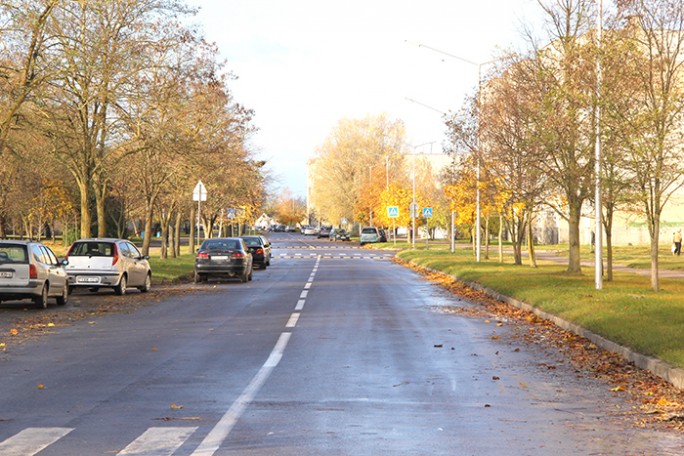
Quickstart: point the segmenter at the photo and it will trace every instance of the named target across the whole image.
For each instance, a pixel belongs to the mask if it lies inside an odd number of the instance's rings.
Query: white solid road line
[[[198,427],[154,427],[149,429],[117,455],[140,456],[170,456],[193,434]]]
[[[280,336],[269,357],[261,368],[242,393],[200,444],[191,456],[213,456],[218,450],[244,412],[281,360],[292,334],[291,332],[283,332]],[[297,304],[298,310],[291,315],[286,325],[288,329],[294,328],[301,314],[299,310],[304,306],[308,291],[312,284],[312,278],[318,268],[321,258],[319,254],[310,278],[301,294]]]
[[[271,354],[262,367],[242,393],[192,454],[192,456],[213,456],[223,442],[228,436],[240,417],[241,417],[247,407],[254,399],[258,392],[282,358],[283,352],[287,345],[292,333],[282,333]]]
[[[72,428],[28,428],[0,443],[0,455],[5,456],[25,456],[34,455],[66,435],[74,429]]]

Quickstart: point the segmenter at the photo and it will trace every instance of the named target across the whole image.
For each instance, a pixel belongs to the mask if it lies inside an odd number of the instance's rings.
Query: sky
[[[476,63],[492,60],[504,50],[524,48],[523,25],[540,16],[537,0],[187,0],[201,9],[191,22],[199,25],[208,41],[216,43],[228,70],[239,78],[228,83],[235,101],[256,112],[252,123],[259,130],[249,141],[258,158],[267,160],[271,176],[271,187],[277,192],[287,187],[295,196],[304,197],[306,192],[306,165],[341,120],[384,114],[405,124],[408,142],[423,152],[440,152],[445,138],[443,112],[458,110],[477,84],[477,66],[429,49],[433,48]]]

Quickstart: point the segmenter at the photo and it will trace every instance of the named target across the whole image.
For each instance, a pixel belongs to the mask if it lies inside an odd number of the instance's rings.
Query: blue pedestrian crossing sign
[[[426,218],[431,218],[433,214],[433,209],[430,207],[424,207],[422,210],[423,217]]]
[[[399,217],[399,210],[398,206],[388,206],[387,209],[388,217],[391,218],[395,218]]]

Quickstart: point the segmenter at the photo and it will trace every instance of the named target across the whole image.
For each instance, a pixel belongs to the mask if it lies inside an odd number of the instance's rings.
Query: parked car
[[[94,292],[102,288],[112,288],[117,295],[124,295],[131,288],[136,288],[145,293],[152,288],[152,272],[148,261],[149,256],[143,255],[134,244],[125,239],[105,238],[92,238],[79,240],[73,243],[67,253],[68,264],[65,268],[69,278],[69,291],[78,288],[87,288]]]
[[[375,227],[364,227],[361,232],[360,239],[360,245],[364,245],[370,243],[387,242],[386,235],[383,229]]]
[[[317,230],[313,227],[309,226],[305,226],[303,230],[303,234],[306,235],[315,235],[317,234]]]
[[[235,278],[239,278],[242,283],[252,280],[253,264],[253,257],[242,238],[212,238],[204,241],[200,247],[195,257],[194,276],[195,283],[206,282],[209,276],[221,276]]]
[[[321,227],[319,231],[318,230],[317,238],[328,238],[330,235],[331,227]]]
[[[268,266],[270,266],[271,256],[271,243],[265,236],[241,236],[253,257],[253,265],[257,265],[264,269]]]
[[[348,233],[343,229],[338,229],[334,228],[330,231],[329,238],[332,241],[350,241],[351,239]]]
[[[58,260],[50,248],[37,241],[0,240],[0,301],[27,299],[32,299],[35,305],[42,310],[48,307],[48,298],[55,298],[58,305],[63,306],[68,302],[68,289],[67,274],[64,268],[68,262],[64,260]]]

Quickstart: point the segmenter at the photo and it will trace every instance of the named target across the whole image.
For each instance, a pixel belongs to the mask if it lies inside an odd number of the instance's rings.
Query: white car
[[[112,288],[118,296],[125,294],[128,288],[137,288],[142,292],[148,291],[151,287],[151,281],[152,273],[148,262],[149,256],[143,256],[136,246],[126,239],[98,238],[79,240],[73,243],[68,252],[67,257],[68,263],[66,270],[69,280],[69,291],[76,287],[81,287],[96,291],[101,288]]]
[[[57,305],[66,305],[68,298],[67,275],[64,269],[67,262],[63,260],[58,260],[50,248],[37,241],[5,240],[0,240],[0,301],[6,301],[18,299],[32,299],[37,307],[41,309],[48,308],[48,298],[56,298]]]

